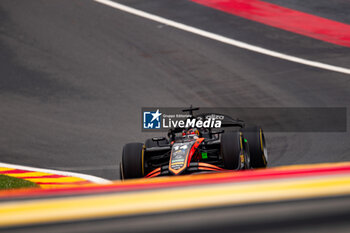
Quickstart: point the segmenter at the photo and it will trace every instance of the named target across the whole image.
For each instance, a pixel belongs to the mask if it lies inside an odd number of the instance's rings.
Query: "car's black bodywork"
[[[244,122],[222,114],[208,113],[204,113],[194,116],[193,111],[199,108],[192,108],[183,110],[190,112],[191,118],[204,119],[211,117],[220,116],[221,122],[221,128],[217,129],[209,128],[176,128],[169,130],[167,137],[162,137],[147,139],[145,143],[130,143],[125,145],[123,151],[123,157],[120,166],[121,179],[164,176],[209,172],[215,172],[229,170],[238,170],[254,168],[263,168],[267,166],[267,153],[264,135],[261,127],[254,126],[250,127],[246,127]],[[195,134],[186,134],[189,130]]]

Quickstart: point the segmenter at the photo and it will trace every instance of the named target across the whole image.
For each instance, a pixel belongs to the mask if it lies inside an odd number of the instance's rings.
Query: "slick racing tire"
[[[161,140],[159,142],[159,146],[158,145],[156,141],[154,141],[150,138],[151,139],[147,139],[145,142],[145,147],[148,148],[157,147],[161,146],[169,144],[168,140],[167,139]]]
[[[263,131],[261,127],[255,126],[251,126],[253,127],[248,127],[243,129],[242,131],[243,133],[243,137],[248,141],[250,156],[250,162],[252,167],[255,168],[265,168],[267,165],[268,161],[268,157],[265,140]]]
[[[143,177],[142,170],[142,166],[143,166],[142,162],[143,144],[141,143],[127,143],[123,148],[122,158],[121,169],[121,175],[123,179],[128,179],[139,178]]]
[[[221,153],[224,163],[224,165],[225,169],[236,170],[240,168],[241,164],[241,160],[240,156],[241,150],[241,136],[239,131],[235,132],[231,132],[223,133],[221,139]]]

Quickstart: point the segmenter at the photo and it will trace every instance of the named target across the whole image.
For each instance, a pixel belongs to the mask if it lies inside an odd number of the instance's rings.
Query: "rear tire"
[[[254,168],[266,168],[268,161],[268,157],[265,140],[262,128],[257,126],[251,126],[253,127],[248,127],[242,130],[244,138],[246,138],[248,141],[250,155],[251,165]]]
[[[236,170],[240,169],[241,165],[241,160],[240,156],[241,152],[241,137],[240,132],[236,131],[238,132],[229,132],[222,134],[221,141],[221,154],[223,158],[224,164],[225,169]]]
[[[127,143],[123,148],[122,158],[121,169],[121,174],[123,179],[128,179],[139,178],[143,177],[142,170],[142,156],[143,144],[141,143]]]

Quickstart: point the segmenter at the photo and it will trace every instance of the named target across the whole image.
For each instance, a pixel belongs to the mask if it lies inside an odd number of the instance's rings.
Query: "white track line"
[[[218,41],[238,47],[259,53],[289,61],[318,68],[337,72],[346,74],[350,74],[350,69],[331,65],[315,61],[305,59],[281,53],[270,50],[256,46],[232,39],[213,33],[180,23],[161,17],[139,10],[108,0],[94,0],[94,1],[111,7],[122,11],[164,24],[195,34]]]
[[[0,163],[0,167],[12,168],[16,169],[32,171],[37,172],[49,173],[53,174],[66,176],[75,177],[81,178],[98,184],[106,184],[111,183],[111,181],[98,177],[95,176],[78,173],[73,172],[61,171],[49,169],[45,169],[32,167],[27,166],[17,165],[5,163]]]

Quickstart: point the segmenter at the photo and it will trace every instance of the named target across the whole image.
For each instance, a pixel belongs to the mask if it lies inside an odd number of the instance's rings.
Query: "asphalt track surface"
[[[121,158],[122,147],[126,142],[141,141],[152,135],[140,132],[140,109],[144,106],[164,106],[179,107],[192,105],[209,107],[348,107],[350,102],[350,80],[348,75],[310,67],[251,52],[198,36],[113,9],[92,1],[61,0],[57,1],[12,1],[2,0],[0,4],[0,60],[1,77],[0,82],[0,155],[3,162],[74,171],[90,174],[112,179],[118,178],[118,164]],[[280,52],[343,67],[350,68],[350,49],[309,38],[267,26],[208,8],[186,0],[175,1],[163,0],[141,1],[120,1],[141,10],[225,36]],[[345,161],[350,159],[349,133],[271,133],[267,135],[270,158],[270,166],[322,162]],[[303,1],[298,8],[285,2],[285,6],[350,24],[349,16],[341,11],[350,4],[343,1],[338,2],[319,1],[317,6],[310,1]]]
[[[181,107],[191,105],[209,107],[350,107],[350,76],[294,63],[259,54],[224,44],[122,12],[89,0],[34,0],[30,1],[1,0],[0,8],[0,161],[18,164],[80,172],[117,180],[122,147],[127,142],[141,141],[153,135],[140,132],[140,112],[142,106],[158,106]],[[350,69],[350,49],[306,37],[267,26],[208,8],[186,0],[155,0],[149,1],[127,0],[119,2],[172,20],[265,48],[292,55]],[[266,133],[271,166],[311,163],[350,161],[349,133],[297,133]],[[328,1],[290,1],[270,0],[269,2],[341,22],[350,24],[350,17],[344,10],[350,8],[350,3],[344,0]]]

